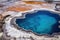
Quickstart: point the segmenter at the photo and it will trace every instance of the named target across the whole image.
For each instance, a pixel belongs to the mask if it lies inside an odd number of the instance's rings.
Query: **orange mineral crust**
[[[27,4],[37,5],[38,6],[39,4],[40,8],[45,8],[54,9],[52,8],[56,5],[55,4],[47,3],[47,2],[35,1],[23,1]]]
[[[21,11],[25,11],[30,10],[34,7],[30,6],[26,6],[26,4],[31,4],[33,5],[37,4],[41,4],[41,5],[45,3],[46,2],[42,2],[30,1],[23,1],[25,4],[19,5],[17,4],[16,6],[8,7],[7,10],[10,11],[19,11],[17,12]],[[19,2],[19,4],[20,4],[20,3]],[[22,5],[23,5],[23,6],[22,7]]]
[[[17,5],[13,6],[7,8],[7,11],[17,11],[17,12],[20,12],[20,11],[27,11],[27,10],[30,10],[34,8],[39,7],[39,8],[49,8],[49,9],[53,9],[53,7],[54,5],[53,4],[50,4],[45,2],[36,2],[36,1],[23,1],[25,4],[20,4],[20,2],[19,1]],[[35,6],[31,6],[31,5],[35,5]],[[29,5],[28,7],[27,5]],[[30,4],[32,4],[30,5]],[[53,6],[52,6],[53,5]]]
[[[16,6],[14,7],[15,6],[7,8],[8,11],[18,11],[16,12],[25,11],[33,9],[31,8],[33,7],[21,6]]]
[[[27,4],[43,4],[47,2],[43,2],[35,1],[23,1]]]

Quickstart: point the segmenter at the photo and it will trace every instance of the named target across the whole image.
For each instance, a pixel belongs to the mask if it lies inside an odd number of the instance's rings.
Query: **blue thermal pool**
[[[60,18],[57,13],[56,15],[54,12],[42,10],[38,10],[38,11],[31,14],[26,14],[25,18],[26,17],[27,18],[21,19],[16,19],[16,24],[18,24],[18,26],[25,29],[26,30],[30,30],[35,33],[38,34],[49,34],[56,33],[60,32],[60,30],[58,26],[59,25],[58,20],[59,22]]]

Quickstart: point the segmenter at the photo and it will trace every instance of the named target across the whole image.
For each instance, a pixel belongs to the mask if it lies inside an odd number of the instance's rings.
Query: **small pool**
[[[27,18],[21,19],[16,19],[16,24],[18,24],[18,26],[25,29],[26,30],[30,30],[35,33],[38,34],[51,34],[60,32],[60,28],[58,27],[59,23],[58,22],[60,19],[59,15],[54,13],[54,12],[42,10],[36,10],[38,11],[31,14],[26,14],[25,18],[26,17]]]

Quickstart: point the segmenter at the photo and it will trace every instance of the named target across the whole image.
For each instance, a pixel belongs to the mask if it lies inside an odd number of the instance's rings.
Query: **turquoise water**
[[[16,19],[16,24],[18,24],[18,26],[23,28],[27,30],[32,30],[32,32],[39,34],[51,34],[55,32],[60,32],[57,30],[60,30],[58,27],[58,21],[59,19],[57,14],[52,14],[52,12],[41,10],[43,11],[39,11],[32,14],[28,14],[27,13],[26,18],[22,19]]]

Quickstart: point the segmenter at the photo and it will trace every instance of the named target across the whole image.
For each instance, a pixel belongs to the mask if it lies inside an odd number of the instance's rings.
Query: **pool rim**
[[[42,36],[42,34],[38,34],[33,32],[30,30],[28,31],[23,28],[19,27],[17,23],[16,25],[16,22],[15,23],[16,19],[19,19],[26,18],[26,16],[24,16],[31,12],[37,12],[39,10],[43,11],[43,10],[55,13],[58,13],[59,17],[60,15],[59,14],[60,12],[50,9],[43,8],[41,9],[34,9],[31,11],[20,12],[23,13],[22,16],[15,17],[11,20],[10,24],[12,24],[16,26],[13,26],[19,30],[25,31],[26,32],[30,32],[38,36]],[[59,33],[53,33],[52,35],[46,34],[45,35],[45,36],[53,37],[55,35],[60,35],[60,31]],[[13,22],[12,23],[12,21],[13,21]],[[44,36],[44,35],[43,35],[43,36]]]

